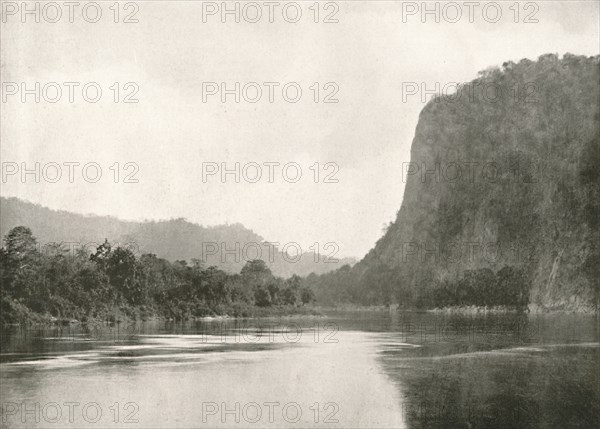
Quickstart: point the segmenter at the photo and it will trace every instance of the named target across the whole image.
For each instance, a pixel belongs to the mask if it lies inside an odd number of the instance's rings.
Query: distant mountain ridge
[[[125,245],[137,253],[153,253],[160,257],[171,261],[196,259],[203,260],[207,266],[214,265],[230,273],[238,273],[248,259],[263,259],[275,275],[286,278],[295,274],[305,276],[311,273],[320,274],[336,269],[345,264],[355,264],[355,258],[342,258],[337,262],[326,262],[324,254],[316,256],[313,252],[303,252],[301,258],[296,258],[296,254],[283,255],[277,247],[266,244],[264,238],[239,223],[206,227],[181,219],[137,222],[125,221],[109,216],[83,215],[69,212],[52,210],[17,198],[0,197],[0,233],[3,238],[11,228],[21,225],[29,227],[37,238],[41,247],[54,243],[65,243],[65,246],[93,248],[95,243],[101,244],[107,238],[109,242]]]

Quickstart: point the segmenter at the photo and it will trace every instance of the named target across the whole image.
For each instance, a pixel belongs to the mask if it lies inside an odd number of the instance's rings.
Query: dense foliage
[[[464,271],[459,278],[438,280],[430,284],[423,284],[417,289],[406,283],[397,283],[402,274],[400,270],[382,266],[366,271],[362,278],[355,278],[351,266],[346,266],[337,271],[319,276],[314,275],[307,277],[307,282],[315,288],[320,303],[330,305],[342,303],[351,303],[365,305],[388,305],[398,303],[406,307],[425,308],[438,308],[472,306],[492,308],[497,307],[519,310],[525,310],[529,302],[529,293],[530,283],[524,270],[516,267],[506,266],[496,272],[487,268]]]
[[[0,251],[0,316],[3,323],[11,323],[53,318],[62,319],[112,319],[116,317],[145,318],[156,316],[178,319],[217,315],[241,316],[264,315],[279,311],[290,313],[308,311],[300,308],[314,300],[313,292],[304,285],[300,277],[294,276],[286,280],[274,276],[262,260],[253,260],[246,263],[240,274],[231,275],[213,266],[205,268],[200,260],[170,262],[153,254],[143,254],[138,259],[131,250],[123,247],[112,247],[107,240],[90,255],[79,249],[74,255],[57,245],[53,252],[41,252],[29,227],[19,226],[12,229],[4,238],[5,245]]]

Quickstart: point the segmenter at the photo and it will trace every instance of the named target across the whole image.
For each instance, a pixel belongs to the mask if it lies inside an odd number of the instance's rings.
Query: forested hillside
[[[343,258],[336,262],[325,262],[325,256],[303,251],[297,258],[296,245],[289,245],[289,254],[283,255],[281,249],[285,243],[281,243],[279,247],[265,243],[265,239],[239,223],[214,226],[203,226],[180,219],[161,221],[133,222],[123,221],[113,217],[92,215],[86,216],[65,211],[56,211],[14,198],[1,198],[0,199],[0,234],[3,238],[15,226],[28,226],[37,238],[39,248],[42,252],[49,246],[62,243],[67,250],[75,250],[83,247],[91,253],[107,238],[114,246],[120,245],[131,250],[138,256],[145,253],[151,253],[170,261],[200,259],[208,266],[215,266],[229,273],[239,273],[247,261],[254,259],[263,259],[274,275],[287,278],[293,275],[307,275],[313,272],[320,274],[337,268],[348,263],[353,264],[355,259]]]

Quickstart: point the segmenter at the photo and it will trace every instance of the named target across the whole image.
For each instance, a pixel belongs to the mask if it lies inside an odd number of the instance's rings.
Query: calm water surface
[[[337,312],[322,318],[295,318],[177,323],[152,322],[124,325],[69,326],[28,329],[14,327],[2,331],[0,361],[0,393],[2,405],[2,428],[124,427],[129,428],[170,427],[187,428],[220,427],[435,428],[594,428],[600,418],[600,355],[598,318],[586,315],[514,315],[462,316],[406,312]]]

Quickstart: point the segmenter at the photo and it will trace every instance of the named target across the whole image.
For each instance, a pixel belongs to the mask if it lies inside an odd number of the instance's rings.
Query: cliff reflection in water
[[[538,316],[510,315],[479,317],[422,315],[414,314],[410,316],[400,316],[395,324],[399,329],[388,334],[389,340],[380,353],[380,359],[387,374],[402,391],[402,417],[405,424],[412,428],[594,428],[600,420],[600,391],[599,376],[600,354],[597,318],[577,315],[558,315]],[[393,346],[399,334],[420,347],[404,348]]]

